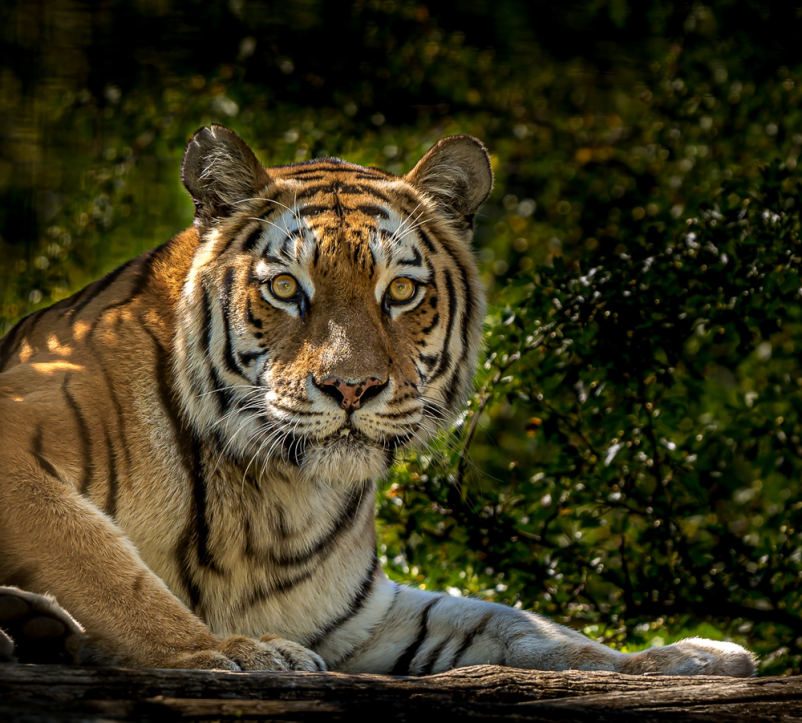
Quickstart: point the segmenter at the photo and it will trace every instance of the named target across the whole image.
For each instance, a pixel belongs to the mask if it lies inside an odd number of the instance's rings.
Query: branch
[[[187,720],[252,721],[325,721],[339,719],[413,720],[420,715],[424,721],[435,713],[439,723],[456,723],[463,720],[612,722],[641,721],[772,721],[782,723],[796,721],[802,705],[802,678],[735,679],[712,677],[629,676],[606,672],[541,672],[481,665],[421,678],[325,673],[237,673],[204,671],[146,670],[0,664],[0,720],[24,720],[28,723],[91,721]]]

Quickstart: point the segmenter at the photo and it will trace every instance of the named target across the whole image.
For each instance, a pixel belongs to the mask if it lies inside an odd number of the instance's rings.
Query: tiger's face
[[[197,133],[185,156],[184,180],[196,203],[200,243],[185,285],[179,315],[177,353],[181,395],[193,423],[225,451],[253,464],[257,470],[269,465],[294,469],[308,480],[351,483],[375,479],[387,470],[398,447],[423,443],[452,419],[468,392],[478,352],[484,300],[470,248],[470,217],[489,192],[493,181],[485,149],[475,140],[461,135],[440,143],[404,178],[331,159],[264,170],[238,136],[219,126]]]

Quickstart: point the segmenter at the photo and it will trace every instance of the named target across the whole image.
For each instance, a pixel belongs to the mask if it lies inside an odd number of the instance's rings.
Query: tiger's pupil
[[[396,278],[390,285],[389,294],[392,300],[401,302],[410,300],[414,294],[416,288],[414,283],[409,278]]]
[[[298,283],[292,276],[285,274],[276,277],[271,284],[271,289],[275,296],[282,299],[290,299],[296,295],[298,288]]]

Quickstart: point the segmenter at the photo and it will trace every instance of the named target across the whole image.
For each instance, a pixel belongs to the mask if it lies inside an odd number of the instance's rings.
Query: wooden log
[[[244,673],[0,664],[0,719],[27,723],[97,721],[332,721],[358,716],[385,721],[420,721],[422,716],[437,716],[438,723],[466,720],[513,721],[616,721],[686,721],[802,723],[802,677],[739,679],[710,677],[629,676],[612,673],[569,671],[560,673],[477,666],[421,678],[331,673]]]

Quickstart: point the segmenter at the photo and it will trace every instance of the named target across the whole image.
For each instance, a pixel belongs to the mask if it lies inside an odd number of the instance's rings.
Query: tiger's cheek
[[[392,373],[402,387],[406,381],[415,384],[422,392],[420,370],[426,368],[439,351],[437,337],[440,321],[440,314],[438,310],[438,297],[436,288],[429,287],[421,304],[410,312],[399,317],[391,326],[391,338],[394,351]]]

